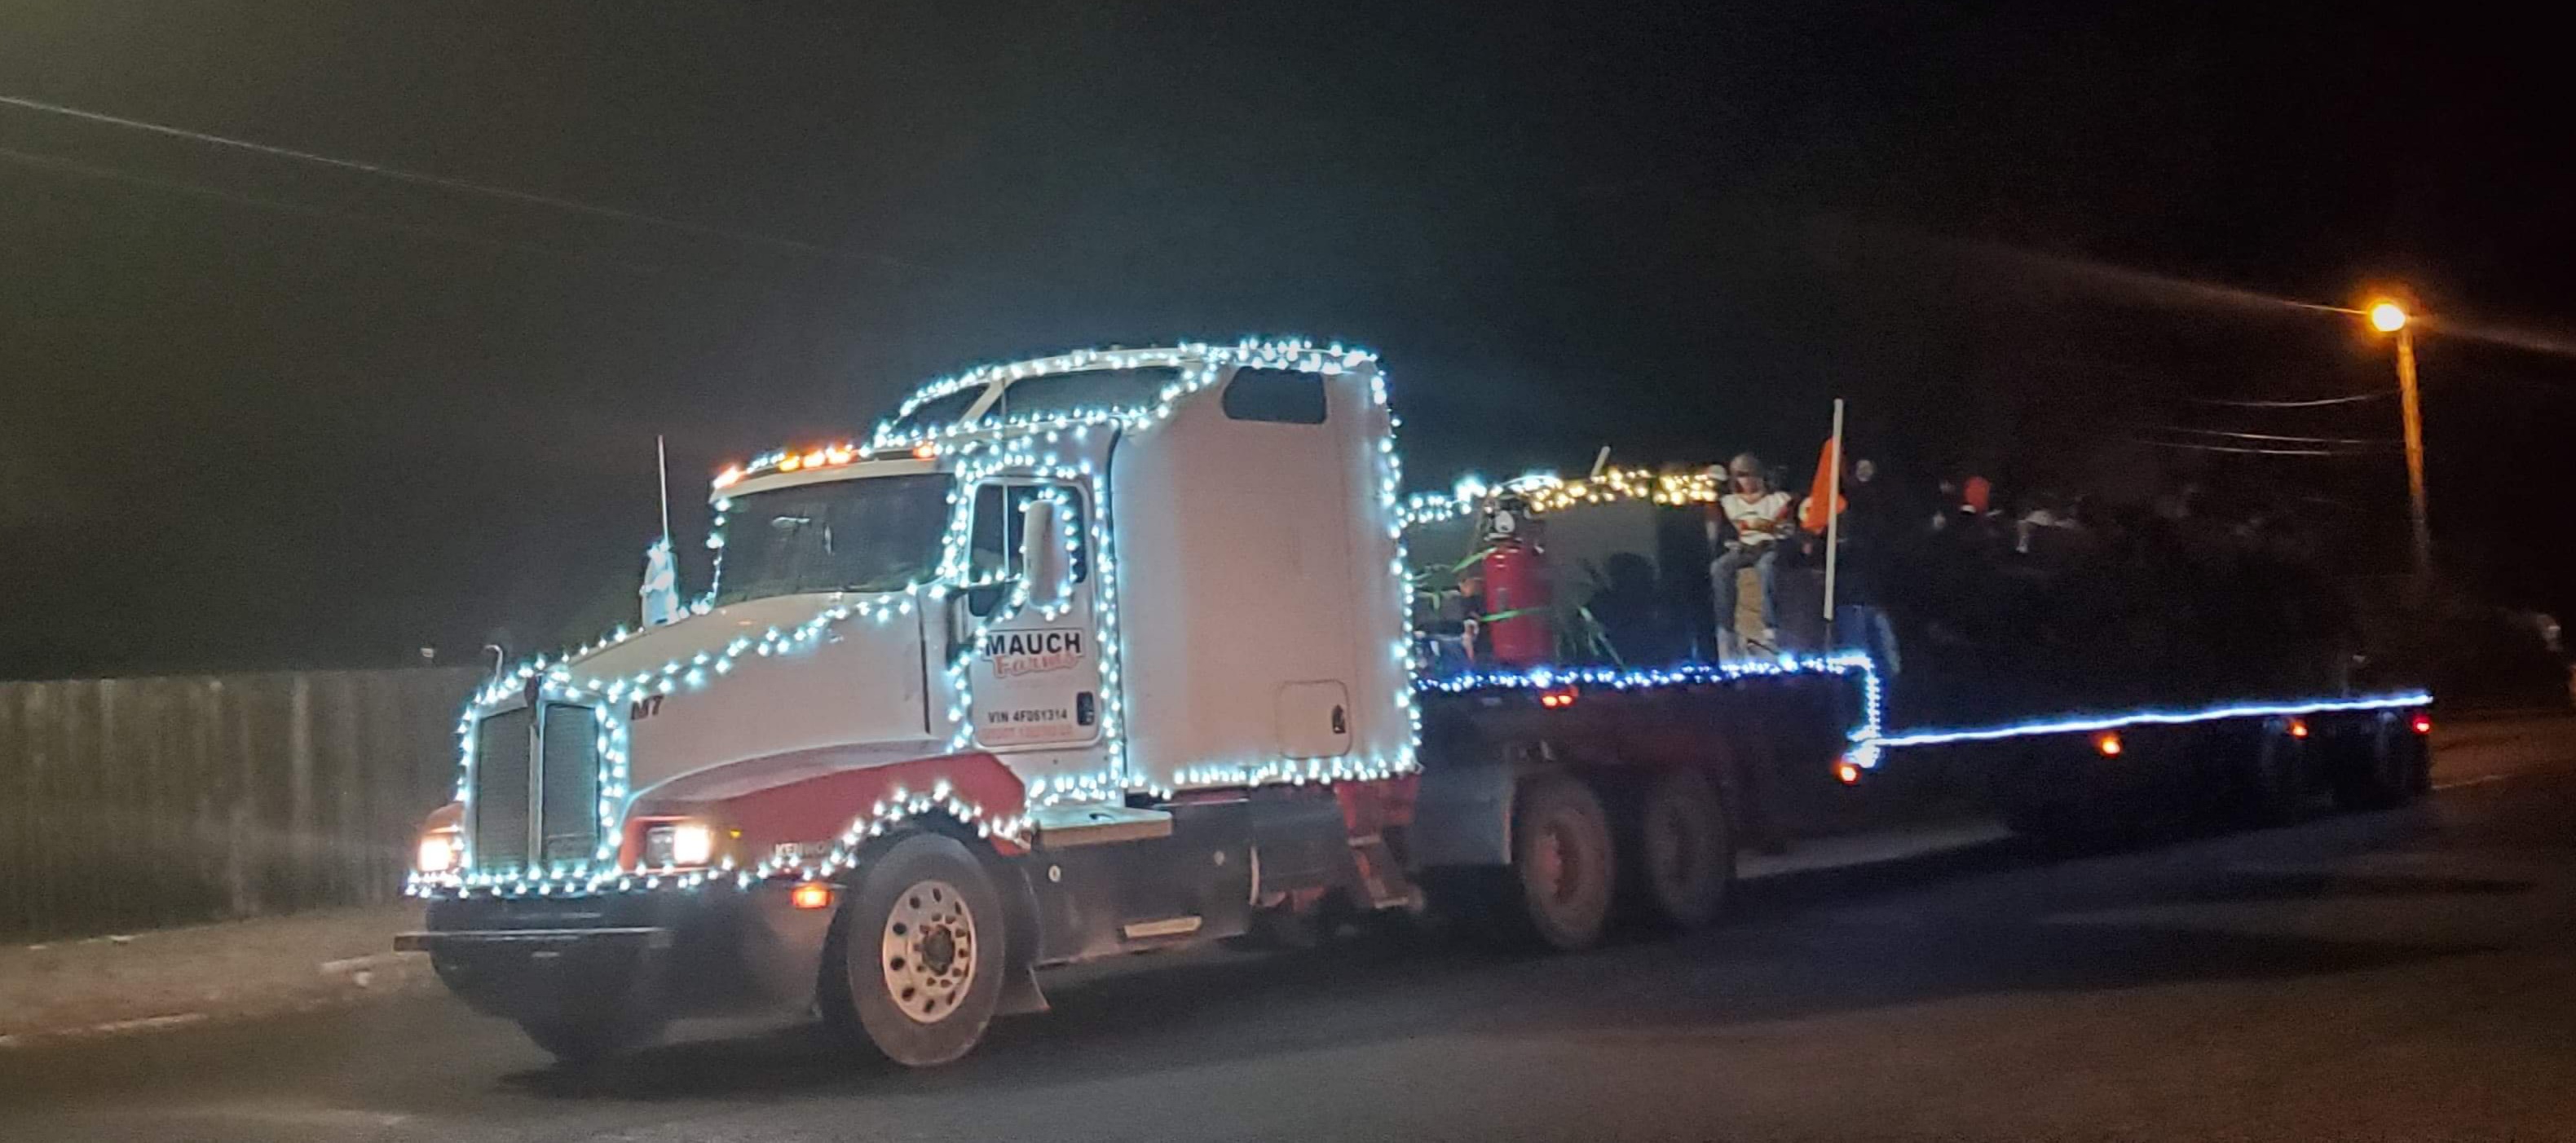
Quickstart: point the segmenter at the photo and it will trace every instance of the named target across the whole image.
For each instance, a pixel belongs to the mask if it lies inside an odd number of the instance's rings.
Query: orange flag
[[[1992,483],[1983,477],[1971,475],[1962,485],[1962,507],[1978,515],[1985,515],[1991,508]]]
[[[1847,499],[1831,496],[1832,477],[1839,460],[1836,442],[1830,439],[1824,445],[1811,487],[1810,495],[1802,509],[1800,525],[1807,531],[1821,534],[1827,530],[1830,518],[1826,505],[1830,498],[1832,505],[1831,514],[1838,514],[1847,507]]]

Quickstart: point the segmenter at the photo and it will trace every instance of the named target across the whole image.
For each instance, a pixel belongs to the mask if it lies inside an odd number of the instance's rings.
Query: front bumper
[[[672,942],[672,930],[666,928],[629,927],[625,928],[426,931],[397,934],[396,951],[443,952],[456,953],[496,946],[529,951],[531,955],[558,954],[569,949],[639,944],[647,951],[667,950]]]
[[[426,951],[440,980],[477,1010],[521,1020],[557,1020],[648,1004],[672,1016],[803,1008],[811,1003],[833,911],[792,909],[784,887],[759,886],[746,890],[718,886],[694,891],[573,898],[432,900],[425,930],[397,935],[396,949]]]

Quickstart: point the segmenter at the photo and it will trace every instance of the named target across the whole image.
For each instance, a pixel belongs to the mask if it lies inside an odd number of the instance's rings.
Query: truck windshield
[[[929,579],[937,569],[942,535],[949,519],[949,475],[919,474],[824,482],[736,497],[728,514],[726,546],[716,602],[722,604],[788,594],[825,591],[889,591]]]

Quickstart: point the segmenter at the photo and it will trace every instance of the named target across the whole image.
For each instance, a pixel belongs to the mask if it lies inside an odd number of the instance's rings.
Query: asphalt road
[[[977,1056],[944,1071],[901,1075],[852,1065],[805,1032],[722,1029],[590,1072],[556,1071],[510,1027],[430,998],[17,1052],[0,1058],[0,1140],[255,1140],[1678,1139],[2576,1139],[2576,722],[2469,727],[2441,756],[2435,797],[2416,808],[2070,860],[2007,843],[1886,868],[1775,878],[1748,887],[1733,925],[1684,941],[1635,941],[1584,956],[1512,960],[1439,943],[1374,942],[1315,956],[1190,955],[1056,979],[1054,1014],[1004,1023]]]

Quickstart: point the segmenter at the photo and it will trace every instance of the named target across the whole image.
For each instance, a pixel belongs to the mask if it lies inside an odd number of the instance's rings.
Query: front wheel
[[[840,918],[839,945],[850,1006],[867,1041],[886,1058],[907,1067],[932,1067],[959,1059],[978,1043],[998,1006],[1008,945],[1001,901],[979,861],[959,841],[935,834],[919,834],[898,841],[867,867]]]

